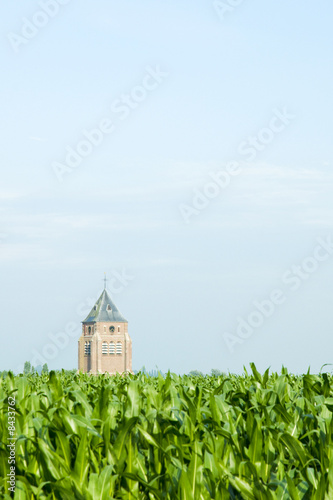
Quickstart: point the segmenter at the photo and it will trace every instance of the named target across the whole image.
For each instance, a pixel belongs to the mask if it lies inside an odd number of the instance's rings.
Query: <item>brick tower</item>
[[[79,371],[92,374],[107,373],[112,374],[128,372],[132,372],[132,342],[128,332],[128,322],[121,314],[111,299],[105,288],[85,320],[82,323],[82,334],[78,342],[78,365]]]

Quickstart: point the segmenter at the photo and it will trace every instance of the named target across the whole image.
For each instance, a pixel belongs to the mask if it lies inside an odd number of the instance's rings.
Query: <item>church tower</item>
[[[105,288],[90,312],[82,323],[82,334],[78,342],[78,367],[81,372],[94,374],[107,373],[112,374],[128,372],[132,372],[132,342],[128,332],[128,322],[121,314],[111,299]]]

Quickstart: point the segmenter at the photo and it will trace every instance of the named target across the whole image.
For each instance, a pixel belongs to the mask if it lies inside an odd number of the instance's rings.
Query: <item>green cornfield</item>
[[[152,378],[143,373],[123,376],[95,376],[57,372],[14,376],[12,372],[0,378],[0,498],[80,500],[141,499],[153,500],[264,499],[333,499],[333,409],[332,376],[328,374],[295,376],[282,369],[282,373],[260,374],[251,363],[252,372],[241,375],[205,376],[180,376],[170,373]],[[10,459],[15,454],[15,492],[10,490]],[[12,427],[15,427],[15,440],[10,440]],[[14,442],[13,453],[7,444]]]

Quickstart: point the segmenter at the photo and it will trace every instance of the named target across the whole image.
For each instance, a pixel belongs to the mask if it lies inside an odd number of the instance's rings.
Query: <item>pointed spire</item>
[[[120,312],[116,306],[112,301],[105,287],[102,293],[95,304],[90,312],[83,322],[103,322],[101,321],[110,322],[123,322],[127,323],[127,320],[122,316]]]

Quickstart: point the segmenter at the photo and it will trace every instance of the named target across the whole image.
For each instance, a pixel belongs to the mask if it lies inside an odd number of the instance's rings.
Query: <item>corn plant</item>
[[[0,379],[0,496],[5,499],[107,500],[111,499],[150,500],[266,499],[319,500],[333,500],[333,409],[332,376],[328,374],[294,376],[283,369],[281,373],[260,374],[252,363],[251,374],[211,376],[179,376],[171,373],[150,377],[143,373],[123,376],[95,376],[55,372],[14,376],[11,372]],[[16,457],[16,486],[14,494],[8,488],[8,401],[15,395]]]

